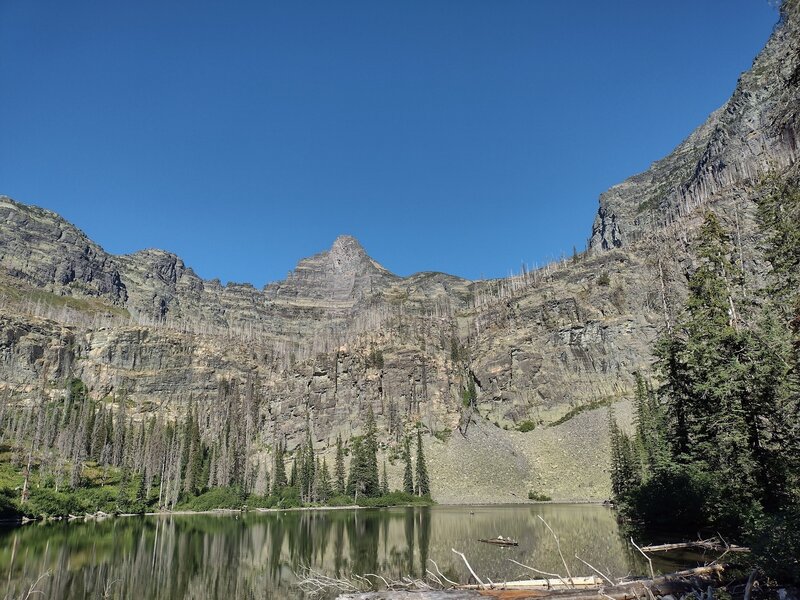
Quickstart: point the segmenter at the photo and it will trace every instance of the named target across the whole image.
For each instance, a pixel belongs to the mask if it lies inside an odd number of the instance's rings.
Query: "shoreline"
[[[77,522],[103,521],[114,517],[151,517],[174,516],[211,515],[235,515],[253,513],[267,514],[272,513],[318,511],[362,510],[369,509],[382,510],[394,508],[409,508],[417,505],[399,505],[384,507],[371,507],[356,505],[344,506],[317,506],[278,508],[262,508],[258,507],[237,509],[227,508],[219,508],[200,511],[193,510],[155,511],[140,513],[120,513],[116,514],[99,511],[95,513],[54,517],[27,518],[23,516],[18,519],[6,519],[0,520],[0,526],[20,526],[32,523],[44,523],[65,521],[70,523]],[[589,505],[608,506],[607,501],[585,499],[577,500],[560,500],[492,503],[493,502],[461,504],[433,504],[428,507],[457,508],[493,508],[547,505]]]

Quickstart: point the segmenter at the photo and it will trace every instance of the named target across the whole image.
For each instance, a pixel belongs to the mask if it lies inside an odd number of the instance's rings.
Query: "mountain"
[[[587,253],[502,280],[468,281],[441,273],[419,273],[403,279],[384,269],[352,237],[340,236],[327,251],[300,261],[286,279],[257,290],[252,285],[203,280],[178,257],[162,250],[147,250],[120,257],[108,253],[55,213],[1,197],[0,202],[0,386],[10,403],[31,403],[41,392],[58,396],[67,377],[80,377],[96,400],[118,406],[123,400],[137,418],[152,414],[180,417],[192,402],[205,415],[232,391],[261,397],[253,455],[268,456],[280,439],[291,449],[303,441],[308,422],[319,450],[328,453],[339,433],[346,440],[360,432],[369,406],[375,413],[392,486],[400,486],[401,462],[395,462],[403,432],[415,422],[423,425],[434,497],[443,502],[514,501],[532,489],[559,498],[604,498],[608,495],[606,406],[613,404],[622,419],[629,415],[634,372],[649,370],[651,342],[673,318],[685,290],[685,272],[691,267],[697,226],[704,211],[714,209],[734,236],[749,277],[757,277],[762,269],[753,209],[764,177],[796,179],[800,67],[800,2],[785,2],[778,26],[749,71],[741,76],[733,96],[665,159],[602,194]],[[475,402],[463,401],[471,381],[476,390]],[[202,435],[214,435],[210,423]]]

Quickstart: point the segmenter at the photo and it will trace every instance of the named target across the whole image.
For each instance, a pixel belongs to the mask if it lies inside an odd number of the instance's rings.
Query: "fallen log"
[[[612,586],[603,586],[604,581],[598,577],[575,577],[571,578],[576,588],[566,587],[561,580],[538,580],[516,581],[497,583],[490,587],[478,585],[461,585],[449,590],[415,591],[392,591],[364,592],[339,595],[338,600],[470,600],[484,598],[494,598],[498,600],[528,600],[545,598],[549,600],[634,600],[638,598],[683,593],[692,589],[701,581],[705,584],[724,571],[723,565],[710,565],[669,574],[649,579],[640,579],[620,582]],[[591,587],[578,587],[580,583],[588,583],[591,578],[597,582]],[[553,587],[545,587],[540,583],[545,581],[549,581]]]
[[[503,546],[518,546],[519,544],[518,542],[509,538],[497,537],[499,538],[480,539],[477,541],[485,543]]]
[[[539,589],[546,590],[598,588],[605,583],[602,578],[594,576],[587,576],[585,577],[570,577],[522,580],[510,581],[501,583],[497,582],[494,586],[497,589]],[[482,586],[471,584],[457,586],[457,589],[476,590],[484,588]]]
[[[736,545],[723,545],[719,540],[715,539],[701,540],[686,542],[644,546],[641,549],[646,552],[662,552],[676,550],[697,548],[717,551],[740,552],[750,552],[750,548]]]

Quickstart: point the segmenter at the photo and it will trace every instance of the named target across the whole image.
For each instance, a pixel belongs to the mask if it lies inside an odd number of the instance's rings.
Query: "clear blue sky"
[[[585,246],[601,192],[666,154],[726,99],[767,38],[779,15],[767,0],[581,1],[508,0],[300,1],[131,1],[0,0],[0,193],[59,212],[111,252],[121,254],[152,246],[176,252],[203,277],[262,284],[284,277],[298,259],[327,248],[339,233],[355,235],[374,258],[398,274],[435,269],[471,278],[498,276]]]

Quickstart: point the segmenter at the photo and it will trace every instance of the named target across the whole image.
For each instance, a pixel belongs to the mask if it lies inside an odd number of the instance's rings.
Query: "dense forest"
[[[653,373],[639,375],[635,402],[636,416],[632,435],[620,429],[612,416],[612,488],[623,517],[631,526],[654,530],[683,531],[692,538],[698,531],[718,532],[732,540],[752,545],[757,562],[764,571],[783,580],[800,581],[800,418],[800,190],[797,186],[767,182],[757,208],[764,273],[745,275],[733,235],[724,228],[715,213],[707,213],[699,237],[696,263],[687,274],[688,293],[680,316],[667,324],[654,349],[655,361]]]
[[[385,465],[379,472],[377,426],[371,406],[367,409],[363,434],[346,441],[337,438],[332,472],[323,448],[315,448],[309,423],[305,443],[289,450],[283,440],[274,448],[265,448],[260,439],[265,425],[259,416],[260,400],[251,381],[242,395],[238,385],[224,381],[219,385],[218,401],[201,408],[192,402],[182,420],[167,418],[161,413],[145,418],[130,416],[125,398],[93,401],[81,379],[70,378],[62,399],[53,399],[43,390],[35,405],[20,407],[5,401],[0,404],[0,498],[3,512],[31,517],[76,515],[101,511],[111,513],[137,513],[160,510],[259,507],[290,507],[314,505],[361,505],[420,504],[430,503],[430,488],[420,429],[409,430],[402,455],[389,458],[406,462],[402,490],[391,490]],[[416,440],[416,460],[411,453],[411,438]]]

